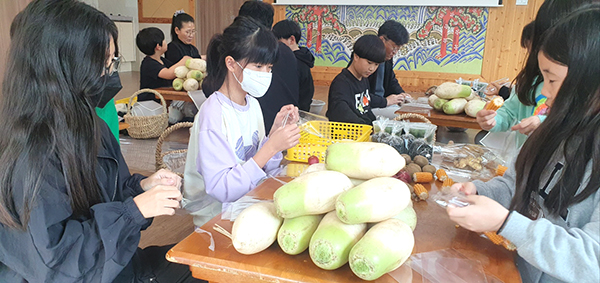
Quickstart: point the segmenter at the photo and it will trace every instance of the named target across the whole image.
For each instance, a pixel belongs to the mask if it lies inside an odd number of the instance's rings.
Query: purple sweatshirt
[[[252,158],[266,141],[262,113],[258,100],[246,94],[246,105],[242,106],[233,102],[226,96],[219,92],[214,92],[202,105],[195,119],[194,129],[197,133],[197,156],[195,161],[197,172],[203,177],[206,193],[221,202],[226,203],[235,201],[257,186],[261,180],[269,174],[275,174],[279,167],[282,157],[282,152],[278,153],[268,161],[264,168],[260,168]]]

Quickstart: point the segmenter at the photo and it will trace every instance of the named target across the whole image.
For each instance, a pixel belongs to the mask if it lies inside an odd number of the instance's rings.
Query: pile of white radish
[[[174,78],[172,85],[174,89],[179,91],[183,89],[187,91],[191,91],[198,90],[203,80],[206,76],[206,61],[202,59],[193,58],[187,60],[185,66],[180,66],[175,69],[176,80]]]
[[[435,109],[451,115],[465,113],[469,116],[476,117],[477,112],[484,108],[485,103],[468,85],[462,85],[452,82],[444,82],[436,88],[434,95],[429,96],[428,101],[429,105]]]
[[[322,269],[331,270],[336,269],[348,263],[354,274],[365,280],[374,280],[402,265],[411,254],[414,246],[414,237],[412,232],[416,225],[416,214],[412,206],[409,188],[404,182],[391,177],[405,166],[405,159],[394,149],[387,144],[366,142],[338,143],[330,145],[327,150],[325,166],[315,164],[310,166],[306,173],[279,188],[274,194],[273,203],[264,203],[256,204],[243,211],[234,223],[232,237],[235,249],[244,254],[257,253],[269,247],[276,239],[281,249],[287,254],[296,255],[308,250],[313,263]],[[284,218],[281,226],[280,218]]]

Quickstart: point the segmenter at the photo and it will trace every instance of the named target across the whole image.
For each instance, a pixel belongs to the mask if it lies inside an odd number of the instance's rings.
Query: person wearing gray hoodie
[[[600,282],[600,176],[597,172],[600,168],[600,109],[600,56],[600,28],[600,3],[583,6],[565,17],[545,33],[541,46],[537,52],[539,67],[544,80],[542,92],[550,109],[547,119],[528,138],[516,159],[504,175],[485,182],[477,181],[452,185],[451,190],[465,193],[469,205],[460,208],[449,206],[447,210],[449,217],[463,227],[476,232],[495,231],[515,245],[518,256],[516,262],[523,282]]]

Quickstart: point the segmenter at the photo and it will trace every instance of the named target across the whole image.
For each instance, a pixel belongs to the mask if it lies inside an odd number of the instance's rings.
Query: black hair
[[[194,18],[188,14],[186,13],[175,13],[173,17],[172,16],[171,32],[170,30],[171,36],[171,40],[173,41],[177,41],[181,42],[181,41],[178,37],[175,31],[175,28],[178,28],[180,31],[182,28],[184,23],[188,23],[189,22],[194,23]]]
[[[273,25],[274,9],[271,4],[260,1],[250,0],[245,2],[239,9],[238,16],[243,16],[252,18],[270,29]]]
[[[289,19],[285,19],[277,23],[273,26],[272,30],[274,34],[277,39],[289,39],[293,35],[297,44],[301,38],[301,30],[299,24]]]
[[[155,49],[157,45],[162,45],[165,38],[163,32],[159,28],[153,27],[143,28],[137,35],[136,38],[136,44],[139,50],[146,55],[150,56],[155,53]]]
[[[531,43],[525,65],[515,79],[516,90],[519,100],[522,104],[532,106],[536,104],[535,90],[539,85],[543,81],[538,66],[538,61],[537,57],[543,33],[563,17],[583,4],[596,0],[546,0],[540,7],[534,21],[534,32],[531,39]],[[561,41],[560,37],[555,39]]]
[[[523,145],[515,165],[517,174],[516,179],[517,185],[511,208],[528,216],[528,206],[537,197],[535,192],[545,180],[542,174],[554,168],[549,168],[557,157],[564,160],[563,169],[554,187],[548,194],[544,201],[544,205],[552,215],[563,215],[569,206],[584,200],[597,191],[600,186],[600,148],[600,88],[600,56],[600,4],[596,4],[584,6],[563,19],[547,31],[540,45],[540,53],[553,62],[569,67],[568,72],[557,93],[546,120],[532,134]],[[589,182],[585,183],[585,176],[590,173]],[[586,186],[581,192],[577,193],[579,186]]]
[[[34,0],[18,15],[11,25],[12,35],[0,97],[0,132],[0,185],[0,223],[9,227],[25,230],[29,221],[31,210],[35,207],[42,183],[50,180],[45,180],[48,170],[55,170],[53,177],[65,182],[65,189],[75,218],[89,215],[91,206],[101,201],[101,192],[96,177],[97,154],[101,138],[98,121],[91,97],[97,95],[104,87],[106,76],[102,76],[108,60],[119,53],[109,54],[111,37],[116,46],[118,32],[114,22],[101,12],[88,5],[76,0],[51,1],[45,0]]]
[[[209,95],[216,91],[222,86],[227,75],[228,70],[225,64],[225,57],[230,56],[240,63],[251,63],[272,64],[276,61],[278,52],[278,43],[272,32],[263,25],[251,18],[245,17],[236,17],[233,23],[223,31],[223,34],[216,34],[211,40],[208,46],[207,57],[207,76],[203,81],[202,88],[206,95]]]
[[[356,54],[358,57],[363,58],[376,63],[381,63],[385,61],[386,55],[386,51],[384,43],[380,40],[378,36],[370,34],[361,36],[354,44],[353,50],[353,54]]]
[[[388,20],[378,29],[378,36],[384,36],[389,39],[393,41],[396,45],[401,46],[409,42],[409,34],[405,27],[400,23],[396,21],[392,20]]]
[[[535,28],[535,22],[533,21],[523,27],[521,37],[520,43],[522,48],[529,49],[531,45]]]

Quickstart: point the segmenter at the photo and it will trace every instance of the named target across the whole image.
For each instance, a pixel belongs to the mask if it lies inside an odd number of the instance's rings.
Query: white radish
[[[272,202],[259,202],[248,207],[241,212],[235,220],[233,226],[231,235],[234,248],[240,253],[248,255],[257,253],[266,249],[276,240],[278,231],[283,221],[283,219],[277,215],[275,207]]]

